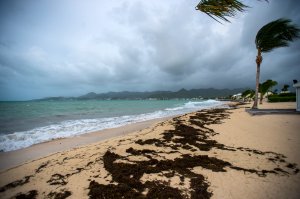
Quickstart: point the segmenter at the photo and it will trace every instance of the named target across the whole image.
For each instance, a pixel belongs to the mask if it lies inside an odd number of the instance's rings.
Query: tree
[[[260,66],[262,62],[263,59],[262,54],[263,53],[269,52],[277,48],[282,47],[287,47],[291,41],[295,39],[300,37],[300,30],[296,26],[291,23],[291,20],[281,18],[279,19],[271,22],[262,27],[258,32],[256,36],[255,42],[257,51],[256,64],[257,64],[256,81],[255,100],[252,108],[257,110],[258,94],[259,88]]]
[[[289,85],[285,84],[281,90],[281,91],[285,92],[288,91]]]
[[[262,104],[263,98],[263,97],[272,87],[277,85],[278,83],[275,81],[268,79],[270,80],[267,80],[261,84],[259,84],[260,100],[260,104]]]
[[[241,97],[245,100],[244,101],[247,99],[253,99],[255,92],[254,90],[249,89],[245,91],[244,91],[241,96],[243,96]]]
[[[225,20],[223,21],[230,22],[228,19],[229,17],[233,17],[239,12],[243,12],[249,7],[241,2],[240,0],[201,0],[198,4],[195,9],[200,11],[206,14],[215,20],[219,22],[218,19]],[[268,0],[264,0],[267,1],[268,3]]]

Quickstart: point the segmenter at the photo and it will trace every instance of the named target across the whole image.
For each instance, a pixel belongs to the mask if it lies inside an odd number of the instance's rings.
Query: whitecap
[[[135,115],[126,115],[117,117],[113,117],[93,119],[88,119],[72,120],[64,121],[58,124],[54,124],[42,127],[35,128],[31,130],[0,135],[0,151],[10,151],[28,147],[34,144],[40,143],[55,139],[75,136],[90,132],[106,129],[120,127],[129,124],[160,118],[178,115],[206,108],[209,108],[223,105],[223,103],[219,101],[213,100],[208,100],[204,101],[190,101],[176,107],[167,108],[163,110],[159,110],[154,112]]]

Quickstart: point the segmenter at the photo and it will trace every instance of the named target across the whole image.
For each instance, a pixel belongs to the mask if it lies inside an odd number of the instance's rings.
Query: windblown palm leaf
[[[291,20],[282,18],[275,21],[269,23],[262,27],[258,32],[256,36],[255,42],[257,50],[258,48],[262,52],[268,52],[276,48],[280,47],[284,47],[288,46],[290,41],[292,41],[300,36],[299,33],[300,30],[295,26],[291,24]]]
[[[263,94],[267,93],[270,89],[278,84],[277,82],[269,79],[270,80],[267,80],[261,84],[260,92],[264,93]]]
[[[249,7],[241,2],[242,1],[236,0],[201,0],[196,7],[196,10],[203,12],[215,20],[219,22],[216,18],[229,22],[228,17],[233,17],[239,12],[244,12],[246,8],[248,8]],[[264,0],[267,1],[268,3],[268,0]]]
[[[218,21],[215,17],[226,21],[228,22],[230,21],[226,18],[235,16],[238,11],[241,12],[242,12],[249,6],[244,5],[244,4],[237,0],[201,0],[197,6],[196,5],[196,10],[202,11],[203,12],[217,21]]]

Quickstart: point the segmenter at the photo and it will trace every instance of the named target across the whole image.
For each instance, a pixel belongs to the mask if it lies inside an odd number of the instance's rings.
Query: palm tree
[[[253,99],[255,92],[255,91],[251,89],[247,89],[249,90],[244,91],[241,96],[244,100],[245,102],[248,98],[249,100]]]
[[[278,83],[275,81],[268,79],[270,80],[267,80],[261,84],[259,84],[260,100],[260,104],[262,104],[263,98],[263,97],[272,87],[277,85]]]
[[[244,4],[239,0],[201,0],[198,4],[195,9],[200,11],[206,14],[215,20],[219,22],[217,19],[218,18],[227,22],[230,22],[227,17],[233,17],[239,12],[244,12],[248,6]],[[264,0],[267,1],[268,3],[268,0]]]
[[[257,51],[256,64],[257,64],[256,81],[255,100],[252,108],[257,109],[258,96],[259,86],[260,66],[263,60],[262,53],[269,52],[277,48],[282,47],[286,47],[288,46],[290,41],[292,41],[296,38],[300,38],[300,30],[296,26],[291,23],[291,20],[281,18],[279,19],[271,22],[262,27],[258,32],[256,36],[255,42]]]

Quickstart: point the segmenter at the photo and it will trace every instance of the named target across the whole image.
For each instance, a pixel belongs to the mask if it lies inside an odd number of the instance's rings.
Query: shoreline
[[[178,115],[199,110],[199,109],[217,106],[225,103],[220,101],[212,100],[193,101],[187,100],[170,100],[170,102],[157,102],[159,103],[148,102],[144,103],[139,101],[137,107],[130,108],[126,101],[116,102],[105,102],[110,106],[114,106],[114,104],[121,107],[115,107],[118,111],[114,111],[111,113],[103,111],[99,117],[89,117],[90,112],[88,110],[81,110],[88,113],[81,116],[75,117],[72,120],[72,111],[66,115],[66,118],[60,118],[59,114],[54,116],[50,115],[47,122],[46,121],[47,116],[33,117],[31,121],[26,119],[22,120],[21,118],[0,124],[5,128],[1,129],[0,144],[1,152],[7,152],[29,147],[33,145],[46,142],[57,139],[80,136],[80,135],[102,130],[124,126],[129,124],[167,117],[174,117]],[[24,115],[24,118],[31,117],[31,115],[37,107],[32,107],[32,111],[28,111],[28,116]],[[10,117],[12,118],[15,116],[8,111],[3,121]],[[28,129],[26,128],[22,130],[22,127],[28,125],[33,127]],[[88,104],[85,106],[93,106],[94,104]],[[110,109],[113,107],[109,107],[103,110]],[[131,101],[130,105],[135,106]],[[20,112],[24,111],[21,107]],[[102,111],[97,109],[95,112]],[[46,115],[45,111],[41,111]],[[40,119],[42,123],[38,123]],[[6,133],[6,129],[10,129]],[[74,110],[77,109],[73,107]],[[55,116],[55,118],[50,118]]]
[[[167,117],[163,118],[154,119],[130,124],[114,128],[105,129],[97,131],[87,133],[72,137],[63,138],[51,140],[33,145],[28,147],[12,151],[4,152],[0,152],[0,173],[4,172],[7,170],[14,168],[35,160],[52,155],[59,152],[70,150],[87,145],[107,140],[113,138],[127,135],[145,129],[149,128],[157,123],[159,123],[172,118],[173,117]]]
[[[248,114],[245,110],[248,104],[231,109],[207,109],[174,117],[151,125],[151,127],[122,136],[116,137],[60,152],[28,162],[13,168],[0,172],[0,198],[22,197],[53,198],[60,196],[70,196],[74,198],[113,198],[124,197],[197,198],[297,198],[300,194],[298,186],[300,182],[300,136],[298,132],[300,128],[300,115],[261,115],[255,116]],[[282,108],[295,105],[295,103],[266,104],[260,107],[273,107]]]
[[[60,152],[73,149],[87,145],[107,140],[113,138],[123,136],[143,130],[149,128],[154,125],[184,114],[178,114],[176,115],[159,118],[128,124],[118,127],[104,129],[96,131],[90,132],[70,137],[60,138],[47,141],[35,144],[28,147],[23,148],[11,151],[4,152],[0,152],[0,173],[13,168],[24,164],[31,161],[38,159]],[[222,104],[215,107],[207,107],[210,108],[215,108],[222,107],[225,105],[235,104],[235,102],[226,101]]]

